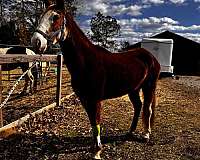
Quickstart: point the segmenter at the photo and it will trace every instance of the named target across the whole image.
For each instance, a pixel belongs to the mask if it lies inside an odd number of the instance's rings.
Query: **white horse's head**
[[[56,0],[56,4],[54,5],[50,5],[50,3],[46,3],[50,6],[47,6],[47,9],[42,15],[38,25],[32,37],[31,42],[33,46],[35,49],[41,51],[39,52],[43,52],[47,49],[48,41],[52,43],[53,44],[55,44],[60,41],[64,40],[67,36],[68,33],[65,25],[66,23],[64,7],[64,0]]]

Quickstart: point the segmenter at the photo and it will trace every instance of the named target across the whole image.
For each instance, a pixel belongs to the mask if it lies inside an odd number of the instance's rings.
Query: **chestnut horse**
[[[37,67],[39,66],[36,66],[29,70],[25,76],[25,82],[23,90],[21,93],[22,94],[34,91],[36,89],[37,83]],[[0,53],[1,55],[10,54],[34,55],[36,54],[31,50],[25,47],[20,46],[16,46],[14,47],[4,48],[0,48]],[[19,67],[22,69],[22,72],[26,72],[29,68],[30,67],[31,67],[33,63],[31,62],[27,62],[23,63],[17,63],[3,64],[2,67],[2,71],[8,71],[13,70]],[[28,86],[30,81],[30,90],[29,92]]]
[[[100,133],[100,124],[101,102],[103,100],[118,97],[127,94],[129,97],[134,107],[134,117],[129,132],[132,133],[136,128],[142,105],[139,94],[140,89],[142,89],[144,97],[143,108],[144,138],[148,139],[151,132],[151,126],[153,121],[155,104],[156,99],[155,94],[156,86],[160,71],[160,65],[153,55],[146,50],[141,48],[115,54],[99,46],[94,45],[84,34],[73,19],[71,15],[67,13],[64,8],[64,0],[57,0],[55,5],[50,5],[42,15],[38,26],[32,38],[32,45],[42,52],[47,48],[48,41],[55,43],[59,42],[64,57],[64,61],[71,75],[71,83],[74,91],[78,96],[88,115],[92,129],[95,142],[95,158],[100,159],[101,146]]]

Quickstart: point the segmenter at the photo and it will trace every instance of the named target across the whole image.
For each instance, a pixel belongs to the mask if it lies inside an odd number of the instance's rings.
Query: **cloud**
[[[160,32],[167,30],[173,31],[175,33],[181,33],[188,32],[184,36],[187,38],[200,42],[200,29],[200,25],[196,25],[186,26],[182,25],[176,20],[169,17],[156,17],[136,18],[138,16],[142,15],[145,8],[149,8],[153,5],[168,4],[170,3],[176,5],[180,5],[185,4],[186,0],[168,0],[170,1],[162,0],[146,0],[138,1],[138,3],[123,3],[127,0],[91,0],[89,4],[87,0],[84,14],[81,15],[86,15],[90,17],[99,11],[105,14],[119,17],[123,17],[123,19],[118,19],[118,23],[120,24],[121,28],[121,36],[116,39],[119,41],[128,41],[132,44],[141,41],[145,37],[149,37]],[[90,18],[80,23],[81,28],[87,33],[90,32]],[[194,0],[194,2],[200,2],[200,0]],[[124,18],[128,15],[129,18]],[[198,34],[194,34],[194,32],[197,33]]]
[[[170,2],[174,4],[182,4],[188,0],[167,0],[169,1],[165,0],[167,1],[163,0],[142,0],[141,2],[144,4],[150,4],[157,5],[164,4]],[[194,2],[200,2],[200,0],[194,0]]]
[[[179,33],[179,35],[184,36],[182,37],[188,38],[196,42],[199,42],[200,44],[200,33]]]
[[[133,16],[137,16],[142,14],[141,11],[143,7],[142,6],[134,5],[129,6],[121,5],[115,5],[111,7],[111,10],[109,10],[110,14],[120,15],[121,14],[125,14]]]
[[[185,0],[168,0],[171,2],[175,4],[181,4],[187,1]]]
[[[174,25],[169,26],[171,25],[167,26],[166,24],[166,26],[162,26],[161,29],[161,30],[165,30],[180,31],[192,31],[190,32],[199,31],[200,29],[200,25],[185,26],[177,25],[172,26]]]
[[[200,3],[200,0],[194,0],[195,3]],[[200,6],[199,7],[198,5],[197,10],[200,10]]]
[[[164,2],[164,0],[142,0],[142,3],[147,4],[163,4]]]
[[[123,27],[121,28],[127,28],[131,27],[135,30],[151,31],[155,31],[164,26],[170,26],[179,24],[179,22],[172,19],[168,17],[164,17],[160,18],[156,17],[148,17],[150,18],[145,18],[139,19],[135,18],[127,19],[123,19],[119,20],[119,24]]]
[[[87,6],[83,8],[82,9],[82,14],[85,15],[93,15],[98,12],[100,11],[101,12],[105,14],[108,12],[108,9],[110,5],[108,3],[107,4],[105,0],[90,0],[89,4],[87,0],[83,0],[82,2],[83,2],[82,6]]]
[[[83,4],[83,6],[88,6],[82,9],[82,14],[85,15],[93,15],[98,12],[100,11],[101,12],[104,14],[109,15],[119,15],[124,14],[134,16],[138,16],[142,14],[142,9],[145,8],[146,8],[146,6],[138,5],[130,5],[128,6],[123,3],[122,2],[126,1],[124,0],[109,0],[111,1],[105,0],[91,0],[89,4],[87,1],[82,1],[86,4]],[[117,4],[115,3],[118,2]]]

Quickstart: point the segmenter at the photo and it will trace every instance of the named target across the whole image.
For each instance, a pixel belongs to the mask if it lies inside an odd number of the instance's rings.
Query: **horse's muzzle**
[[[47,44],[47,43],[46,39],[41,36],[40,35],[36,33],[37,34],[34,34],[31,40],[31,43],[37,55],[38,54],[42,53],[46,50]]]

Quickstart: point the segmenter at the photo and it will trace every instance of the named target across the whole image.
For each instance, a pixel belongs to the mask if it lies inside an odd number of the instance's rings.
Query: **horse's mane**
[[[83,43],[87,44],[89,46],[94,46],[92,43],[80,28],[75,21],[72,15],[68,13],[66,13],[65,16],[67,22],[66,22],[69,27],[70,27],[70,31],[74,33],[72,34],[77,37],[79,37],[80,42]]]

